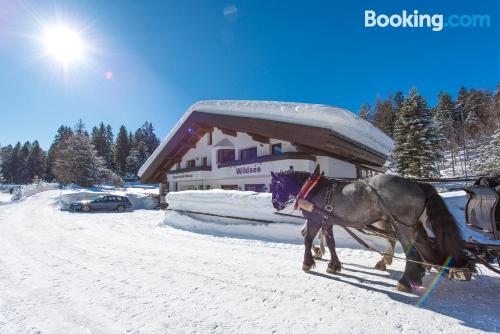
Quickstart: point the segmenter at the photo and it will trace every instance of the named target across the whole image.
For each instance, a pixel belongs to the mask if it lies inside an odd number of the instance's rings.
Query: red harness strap
[[[321,175],[318,175],[314,180],[310,179],[307,180],[301,188],[301,189],[297,197],[296,201],[294,205],[294,210],[298,210],[298,203],[300,199],[305,199],[321,178]]]

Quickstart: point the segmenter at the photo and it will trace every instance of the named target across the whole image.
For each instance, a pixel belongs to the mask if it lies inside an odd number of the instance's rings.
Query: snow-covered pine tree
[[[3,153],[4,151],[2,147],[0,147],[0,184],[6,183],[5,182],[5,178],[3,176]]]
[[[101,181],[103,173],[109,170],[105,168],[103,159],[99,157],[94,147],[91,143],[89,138],[81,130],[80,134],[76,133],[63,139],[56,152],[56,159],[54,169],[54,173],[58,182],[65,184],[74,183],[83,186],[92,186],[97,184]]]
[[[29,154],[27,158],[27,166],[30,183],[36,178],[43,179],[45,178],[45,165],[46,155],[44,151],[40,146],[37,140],[32,143]]]
[[[371,122],[373,121],[372,116],[372,109],[369,103],[366,102],[362,104],[359,111],[359,117],[368,121]]]
[[[386,134],[392,138],[394,135],[395,111],[393,107],[393,100],[390,95],[387,100],[382,101],[379,96],[376,102],[374,116],[374,125],[381,130]]]
[[[395,148],[393,154],[393,159],[397,170],[401,175],[411,177],[424,177],[435,176],[437,173],[436,163],[440,157],[439,143],[435,127],[431,115],[430,111],[427,107],[425,99],[419,95],[416,88],[412,88],[402,104],[395,127]]]
[[[446,92],[440,92],[438,96],[438,101],[436,106],[433,110],[433,114],[436,125],[436,129],[439,135],[443,136],[446,140],[450,141],[452,138],[455,131],[453,118],[455,110],[455,104],[451,96]]]
[[[127,158],[127,164],[129,173],[136,176],[140,168],[148,158],[150,154],[147,147],[145,142],[140,141],[135,147],[131,149],[129,156]]]
[[[500,122],[497,122],[495,130],[491,136],[489,136],[489,140],[479,147],[476,152],[476,157],[471,166],[475,174],[480,175],[486,175],[492,172],[500,169]]]
[[[439,136],[441,144],[441,149],[450,151],[451,161],[451,166],[455,176],[455,161],[456,151],[458,147],[457,136],[457,131],[454,125],[455,123],[454,119],[455,107],[455,103],[450,95],[446,92],[440,92],[438,96],[438,101],[436,107],[432,109],[434,122],[435,122],[437,134]]]
[[[127,173],[127,158],[130,152],[130,147],[129,138],[127,132],[126,127],[122,125],[119,130],[114,147],[114,164],[117,171],[121,176],[125,176]]]
[[[27,160],[31,149],[31,143],[28,141],[23,144],[23,145],[19,153],[18,161],[19,163],[17,168],[15,172],[16,178],[16,183],[22,184],[26,184],[31,182]]]
[[[0,169],[5,180],[5,183],[12,183],[13,176],[10,169],[10,165],[9,165],[12,155],[14,149],[13,149],[12,145],[9,144],[9,145],[2,147],[1,152],[0,150],[3,161],[1,165],[0,164]]]
[[[55,163],[55,154],[58,146],[63,139],[69,136],[73,135],[73,131],[71,127],[67,126],[61,125],[58,129],[53,141],[47,153],[45,176],[45,180],[52,181],[55,177],[53,172],[53,168]]]
[[[497,122],[500,122],[500,83],[497,83],[496,88],[492,101],[492,108],[493,112],[492,116],[496,119]]]
[[[105,126],[102,121],[98,127],[94,126],[92,130],[91,137],[91,142],[94,146],[99,156],[103,158],[108,169],[112,169],[114,165],[113,158],[113,136],[111,126]]]

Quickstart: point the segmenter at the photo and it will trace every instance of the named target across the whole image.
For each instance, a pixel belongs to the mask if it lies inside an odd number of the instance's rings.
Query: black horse
[[[356,228],[361,228],[377,223],[389,227],[404,248],[407,260],[404,272],[396,287],[402,291],[410,291],[413,287],[422,285],[422,278],[425,274],[425,268],[420,262],[441,265],[446,262],[452,267],[467,267],[469,261],[464,252],[464,244],[457,225],[442,199],[434,188],[429,184],[416,182],[393,175],[384,174],[367,179],[350,182],[335,180],[319,175],[319,165],[313,173],[291,171],[272,173],[272,200],[274,208],[279,211],[296,200],[306,181],[315,179],[317,182],[305,199],[306,205],[300,207],[303,215],[307,220],[304,235],[305,251],[303,265],[303,270],[307,272],[316,264],[310,248],[316,235],[322,227],[331,258],[326,271],[333,274],[341,269],[341,263],[335,251],[335,243],[332,226],[336,224]],[[429,238],[425,228],[429,228],[434,235],[434,239]]]

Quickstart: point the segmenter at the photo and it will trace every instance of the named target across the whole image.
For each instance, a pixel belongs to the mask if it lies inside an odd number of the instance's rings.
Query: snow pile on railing
[[[169,205],[168,209],[176,211],[168,211],[163,224],[176,228],[192,232],[224,237],[230,237],[246,239],[254,239],[273,242],[301,244],[303,239],[300,233],[304,220],[300,211],[293,212],[292,204],[281,213],[293,214],[298,218],[277,215],[272,205],[272,195],[268,193],[259,193],[248,191],[226,190],[213,189],[215,190],[196,190],[167,193],[166,200]],[[341,247],[360,248],[361,246],[339,227],[335,225],[334,230],[337,245]],[[385,245],[382,239],[378,238],[366,237],[372,244],[382,249]]]
[[[35,183],[21,186],[16,188],[12,196],[12,201],[16,201],[21,200],[34,195],[38,193],[50,190],[55,190],[59,188],[59,183],[38,182],[40,183]]]

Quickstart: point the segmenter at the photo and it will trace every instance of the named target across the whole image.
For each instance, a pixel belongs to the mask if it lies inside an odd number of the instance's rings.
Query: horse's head
[[[283,172],[271,172],[272,180],[271,186],[272,198],[273,207],[278,211],[282,210],[292,202],[297,196],[303,183],[306,181],[310,174],[306,172],[287,171]]]

